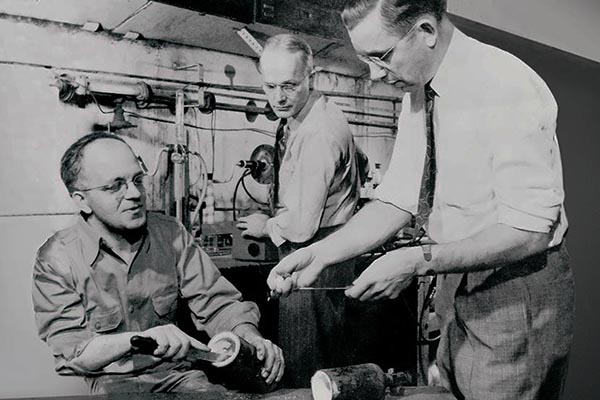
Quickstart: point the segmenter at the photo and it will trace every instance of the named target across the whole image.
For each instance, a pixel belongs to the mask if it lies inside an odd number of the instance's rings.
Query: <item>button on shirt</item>
[[[305,106],[295,118],[288,119],[286,129],[289,129],[284,157],[281,161],[279,176],[278,208],[275,217],[268,220],[266,228],[272,241],[279,246],[286,241],[300,243],[307,241],[313,237],[319,228],[331,227],[343,224],[353,215],[359,198],[359,182],[357,164],[355,156],[356,150],[350,128],[342,111],[334,103],[318,92],[312,92]]]
[[[557,105],[548,87],[538,75],[520,60],[505,52],[472,39],[455,29],[448,50],[431,84],[436,93],[434,115],[434,128],[437,170],[433,209],[426,227],[430,238],[440,243],[461,240],[498,223],[529,231],[554,232],[551,247],[560,243],[567,226],[563,203],[564,198],[561,161],[556,135]],[[404,95],[398,123],[398,132],[393,154],[388,170],[376,192],[376,197],[411,213],[416,214],[426,145],[424,97],[423,90]]]
[[[97,335],[134,331],[141,331],[160,325],[175,324],[179,300],[186,301],[191,311],[193,322],[198,330],[204,330],[211,336],[221,331],[231,330],[242,323],[258,324],[259,313],[255,303],[241,302],[241,295],[219,272],[208,256],[202,251],[182,225],[172,218],[156,213],[148,213],[147,231],[139,250],[130,265],[123,261],[81,217],[74,226],[54,234],[38,251],[33,274],[33,304],[40,337],[48,343],[55,357],[57,373],[68,375],[100,375],[108,373],[127,373],[149,367],[153,370],[173,369],[176,363],[166,361],[149,363],[150,356],[139,355],[126,357],[109,365],[100,371],[82,371],[72,362]]]

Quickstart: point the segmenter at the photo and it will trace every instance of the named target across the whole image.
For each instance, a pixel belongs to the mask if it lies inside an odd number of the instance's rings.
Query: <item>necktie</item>
[[[415,239],[420,237],[420,231],[425,224],[431,212],[435,187],[436,171],[435,148],[434,135],[433,116],[435,92],[428,83],[425,87],[426,132],[426,148],[424,166],[417,210],[415,217]]]
[[[283,159],[285,153],[287,137],[287,131],[286,126],[287,122],[286,118],[282,118],[278,126],[276,133],[273,160],[273,177],[269,194],[269,202],[272,215],[273,215],[274,217],[278,201],[279,183],[279,173],[281,162]]]

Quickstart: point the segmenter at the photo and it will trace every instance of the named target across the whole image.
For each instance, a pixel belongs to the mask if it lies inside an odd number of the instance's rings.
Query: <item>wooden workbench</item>
[[[312,400],[310,389],[282,389],[275,392],[264,394],[251,394],[237,393],[229,391],[213,391],[194,393],[137,393],[83,396],[47,397],[33,398],[30,400]],[[388,395],[385,400],[456,400],[453,396],[439,388],[417,387],[405,387],[401,395],[395,396]],[[370,400],[368,399],[355,399],[358,400]]]

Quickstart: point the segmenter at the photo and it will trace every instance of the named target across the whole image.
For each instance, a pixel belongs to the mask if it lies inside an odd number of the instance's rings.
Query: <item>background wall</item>
[[[0,201],[0,322],[2,330],[0,345],[0,397],[19,397],[82,394],[88,392],[81,379],[58,377],[55,373],[51,355],[46,345],[38,339],[34,323],[30,293],[32,264],[35,252],[47,237],[70,223],[71,202],[59,178],[59,160],[66,147],[96,124],[104,124],[112,120],[112,115],[103,115],[94,104],[83,108],[61,103],[58,99],[58,90],[50,85],[59,70],[22,65],[28,63],[118,72],[165,78],[194,79],[193,72],[176,72],[171,69],[172,64],[186,65],[201,62],[205,68],[205,81],[229,85],[230,81],[223,73],[225,65],[230,64],[237,70],[232,83],[239,85],[260,85],[259,75],[253,59],[163,43],[133,42],[102,33],[97,34],[86,32],[72,26],[15,18],[0,18],[0,167],[1,196]],[[258,144],[275,142],[271,136],[243,129],[252,128],[275,132],[275,123],[260,115],[254,123],[248,122],[242,113],[216,111],[214,123],[218,129],[235,129],[239,131],[217,132],[215,140],[215,179],[224,180],[234,176],[228,184],[216,185],[216,206],[230,207],[233,187],[242,170],[233,166],[236,161],[247,158]],[[158,151],[167,143],[174,143],[174,126],[126,117],[138,127],[122,132],[151,169],[156,164]],[[382,162],[386,167],[393,138],[381,129],[371,130],[374,136],[366,137],[367,129],[353,127],[357,140],[369,154],[372,162]],[[322,89],[368,93],[373,90],[370,83],[330,74],[321,74],[316,85]],[[192,150],[199,150],[210,166],[212,158],[210,131],[189,129]],[[188,111],[185,122],[206,127],[211,125],[212,116]],[[167,110],[140,110],[140,114],[174,120],[174,116]],[[238,207],[251,205],[246,196],[240,193]],[[265,192],[265,187],[250,184],[250,191]],[[362,104],[344,100],[350,106],[358,107]],[[127,103],[125,109],[136,111]]]
[[[597,176],[600,166],[600,112],[600,64],[514,35],[460,18],[454,18],[457,25],[466,33],[484,42],[492,44],[511,52],[523,60],[542,76],[551,89],[559,104],[558,127],[558,138],[560,144],[566,193],[566,206],[569,222],[568,243],[576,284],[577,300],[576,329],[565,398],[586,400],[599,397],[600,392],[598,357],[600,353],[600,314],[597,309],[600,302],[600,293],[597,288],[600,280],[600,270],[597,266],[596,240],[600,235],[600,213],[597,203],[600,193]]]
[[[550,46],[596,61],[600,61],[600,47],[597,42],[600,35],[600,26],[597,21],[600,14],[600,1],[595,0],[448,0],[448,7],[449,12],[474,21]]]

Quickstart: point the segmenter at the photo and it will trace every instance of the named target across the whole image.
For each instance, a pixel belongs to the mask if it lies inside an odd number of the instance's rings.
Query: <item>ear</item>
[[[418,28],[425,36],[425,45],[430,48],[434,48],[437,44],[439,31],[438,30],[438,24],[435,18],[431,16],[426,16],[421,19],[418,23]]]
[[[71,198],[72,198],[75,204],[75,205],[79,211],[85,214],[92,214],[92,210],[88,203],[88,200],[85,193],[79,191],[75,191],[71,194]]]

